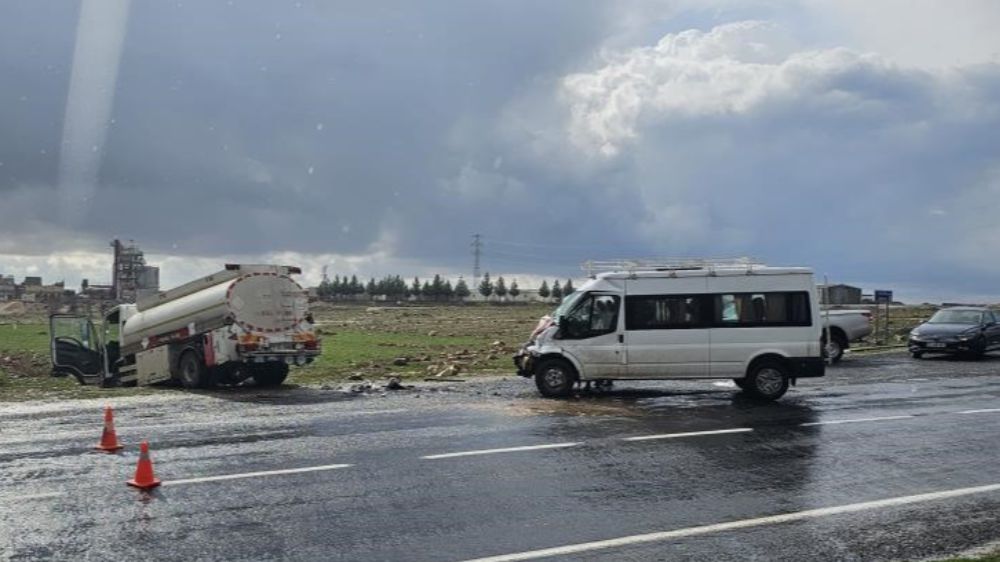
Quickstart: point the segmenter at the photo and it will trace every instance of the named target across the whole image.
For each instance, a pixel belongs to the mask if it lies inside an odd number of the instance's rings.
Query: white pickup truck
[[[820,314],[824,321],[824,329],[822,341],[825,356],[829,358],[831,363],[838,363],[843,356],[845,350],[849,348],[850,343],[857,341],[872,333],[872,318],[871,311],[860,309],[845,309],[833,310],[822,310]],[[829,328],[829,341],[827,341],[827,317]]]

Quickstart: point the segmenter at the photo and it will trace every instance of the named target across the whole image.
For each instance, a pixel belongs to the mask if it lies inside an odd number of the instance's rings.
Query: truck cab
[[[112,386],[116,384],[120,360],[120,344],[121,322],[128,313],[127,309],[135,305],[120,305],[109,309],[105,314],[98,328],[88,316],[75,314],[54,314],[49,317],[50,331],[50,348],[53,376],[73,376],[82,384],[96,384],[100,386]]]

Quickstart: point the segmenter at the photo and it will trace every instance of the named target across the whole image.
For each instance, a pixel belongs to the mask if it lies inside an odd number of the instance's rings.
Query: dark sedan
[[[988,351],[1000,349],[1000,319],[990,309],[979,307],[953,307],[937,311],[929,320],[912,330],[909,335],[908,348],[914,358],[919,358],[926,353],[959,354],[979,358]]]

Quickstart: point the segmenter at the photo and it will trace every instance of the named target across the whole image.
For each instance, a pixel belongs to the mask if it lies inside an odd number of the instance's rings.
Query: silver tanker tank
[[[227,266],[227,270],[189,283],[140,301],[136,305],[137,312],[126,319],[122,328],[121,343],[123,348],[130,347],[159,338],[182,337],[217,328],[227,324],[236,324],[246,331],[265,335],[292,330],[303,321],[308,310],[308,296],[300,285],[289,277],[287,273],[298,273],[297,269],[278,266],[242,266]]]

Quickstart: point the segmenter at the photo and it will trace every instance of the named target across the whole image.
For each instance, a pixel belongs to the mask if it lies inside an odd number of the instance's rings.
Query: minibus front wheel
[[[568,361],[558,358],[548,358],[540,361],[536,367],[535,376],[536,385],[540,393],[547,398],[564,398],[569,396],[577,379],[577,375],[574,368]]]

